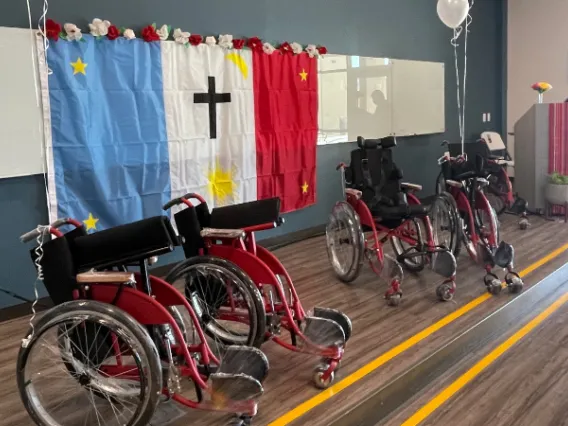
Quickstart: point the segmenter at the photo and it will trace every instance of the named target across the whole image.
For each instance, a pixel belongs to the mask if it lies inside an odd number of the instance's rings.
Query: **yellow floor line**
[[[321,404],[355,383],[397,356],[411,348],[437,331],[461,317],[492,297],[489,293],[485,293],[453,312],[449,314],[430,326],[391,349],[369,363],[334,384],[329,388],[319,393],[273,421],[267,426],[283,426],[288,424],[302,416],[317,406]],[[519,275],[524,277],[545,264],[557,257],[568,249],[568,244],[565,244],[548,254],[521,271]]]
[[[568,301],[568,293],[566,293],[540,314],[491,352],[455,381],[437,395],[400,426],[415,426],[419,424],[435,411],[455,394],[464,387],[530,332],[533,330]]]

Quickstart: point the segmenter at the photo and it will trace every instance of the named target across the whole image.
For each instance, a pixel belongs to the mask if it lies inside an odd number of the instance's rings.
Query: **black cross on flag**
[[[207,103],[209,107],[209,117],[210,139],[217,139],[217,120],[216,109],[217,103],[226,103],[231,102],[231,93],[216,93],[215,81],[215,77],[209,75],[208,80],[208,93],[194,93],[194,103]]]

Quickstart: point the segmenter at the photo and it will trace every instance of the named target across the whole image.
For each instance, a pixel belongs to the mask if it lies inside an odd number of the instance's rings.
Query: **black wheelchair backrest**
[[[378,148],[389,149],[397,146],[396,142],[396,138],[393,136],[386,137],[378,139],[366,139],[361,136],[357,136],[357,144],[360,149],[373,149]]]
[[[489,158],[491,154],[489,149],[486,143],[482,142],[469,142],[464,144],[464,151],[470,161],[475,161],[476,156],[480,156],[485,159]],[[448,148],[449,152],[452,157],[456,157],[462,154],[461,143],[449,143]]]
[[[363,191],[363,201],[368,202],[379,199],[381,203],[397,205],[401,189],[402,172],[393,161],[391,148],[397,145],[394,137],[389,137],[378,140],[358,139],[358,144],[360,148],[351,152],[351,162],[349,168],[346,172],[346,182],[348,186]]]

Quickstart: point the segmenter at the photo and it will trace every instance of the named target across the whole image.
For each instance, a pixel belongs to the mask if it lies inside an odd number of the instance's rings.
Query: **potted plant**
[[[545,189],[545,198],[548,203],[554,205],[566,205],[568,202],[568,176],[555,172],[550,176]]]

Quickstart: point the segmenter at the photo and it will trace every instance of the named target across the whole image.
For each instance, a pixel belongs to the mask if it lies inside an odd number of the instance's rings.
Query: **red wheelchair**
[[[272,340],[288,350],[305,353],[321,357],[321,362],[314,370],[313,379],[315,386],[323,389],[330,386],[343,355],[346,342],[350,337],[352,328],[350,319],[340,311],[316,306],[310,314],[305,312],[289,275],[278,259],[264,247],[256,244],[255,232],[275,228],[285,222],[280,216],[280,198],[274,198],[215,208],[210,212],[206,200],[197,194],[190,193],[166,203],[164,210],[179,206],[174,216],[186,258],[171,271],[165,280],[184,291],[187,299],[199,316],[200,324],[208,336],[224,344],[234,344],[258,347],[267,340]],[[286,341],[281,335],[283,328],[290,334],[290,342]]]
[[[495,210],[487,199],[484,189],[490,184],[487,178],[489,173],[483,155],[476,155],[472,162],[466,154],[460,154],[455,157],[444,155],[438,161],[441,168],[436,185],[438,191],[449,191],[440,194],[454,204],[454,209],[458,212],[461,223],[461,239],[469,255],[474,261],[484,265],[486,272],[484,283],[491,294],[496,295],[500,293],[502,289],[501,281],[493,271],[495,267],[506,269],[505,283],[511,293],[517,293],[523,290],[523,282],[519,275],[513,270],[514,254],[514,247],[500,239],[499,224]],[[459,244],[454,250],[454,256],[458,256],[461,248]]]
[[[403,274],[401,264],[407,269],[414,272],[422,271],[427,265],[444,278],[435,291],[441,301],[451,301],[455,292],[456,262],[452,252],[458,241],[459,224],[454,211],[444,197],[436,197],[429,206],[422,205],[415,194],[422,186],[402,182],[402,172],[393,161],[391,149],[396,146],[396,140],[392,137],[380,139],[366,139],[357,137],[358,149],[351,151],[351,162],[349,166],[343,163],[337,167],[342,173],[342,186],[346,199],[339,202],[333,207],[326,230],[329,259],[338,278],[347,284],[358,277],[365,256],[374,271],[389,284],[384,297],[391,306],[399,305],[402,296],[401,285]],[[383,244],[390,240],[396,259],[383,252]],[[429,215],[435,218],[443,217],[444,221],[431,221]],[[450,233],[443,241],[443,232]]]
[[[172,251],[179,241],[167,217],[155,217],[90,234],[86,233],[80,222],[70,219],[62,219],[21,236],[24,243],[36,239],[38,244],[31,252],[32,258],[55,306],[31,323],[31,329],[21,345],[17,362],[17,381],[22,401],[32,420],[38,425],[82,425],[143,426],[150,423],[160,400],[171,399],[190,408],[234,413],[233,425],[249,425],[257,410],[257,399],[263,392],[262,383],[269,370],[268,360],[259,349],[243,346],[228,346],[219,358],[213,353],[200,326],[200,320],[186,298],[167,282],[148,274],[148,264],[155,257]],[[182,379],[193,386],[189,395],[182,391]],[[59,229],[69,224],[75,228],[65,234]],[[130,266],[139,267],[139,273],[127,272]]]

